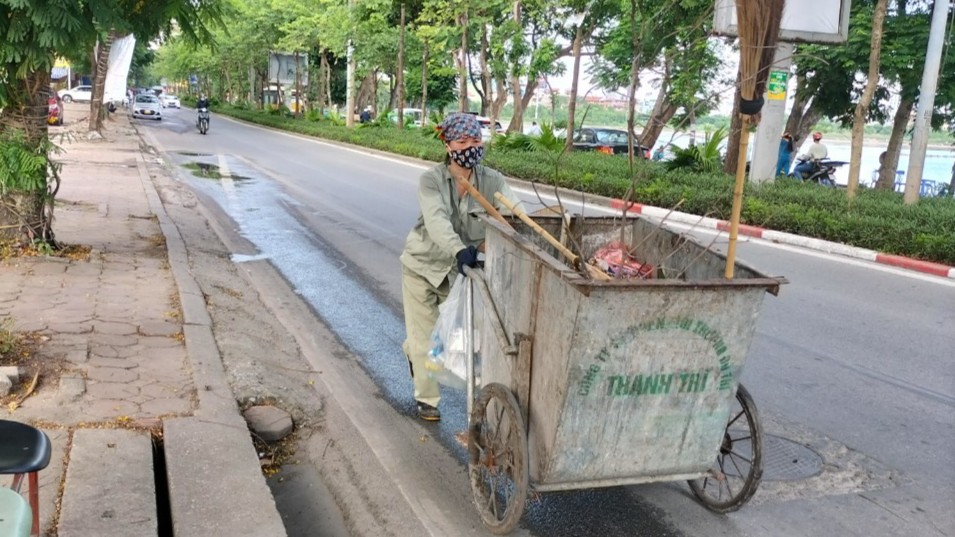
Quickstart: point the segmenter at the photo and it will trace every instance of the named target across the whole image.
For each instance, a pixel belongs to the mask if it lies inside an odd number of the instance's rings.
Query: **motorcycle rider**
[[[198,112],[204,109],[208,112],[209,106],[209,100],[205,94],[201,94],[199,98],[196,103],[196,108]],[[197,127],[199,123],[198,115],[197,116]]]
[[[816,165],[816,161],[827,158],[828,154],[827,147],[821,143],[822,133],[817,131],[812,134],[813,143],[808,149],[806,154],[801,155],[796,159],[800,161],[795,167],[792,175],[801,180],[810,175],[813,171]]]

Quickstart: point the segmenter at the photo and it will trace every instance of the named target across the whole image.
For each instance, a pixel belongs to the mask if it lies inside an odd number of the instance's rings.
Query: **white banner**
[[[113,41],[110,53],[105,83],[104,102],[121,102],[126,94],[127,88],[127,81],[135,44],[135,38],[132,34]]]

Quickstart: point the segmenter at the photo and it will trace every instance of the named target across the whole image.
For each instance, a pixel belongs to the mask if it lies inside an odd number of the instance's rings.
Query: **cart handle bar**
[[[515,356],[518,354],[517,347],[512,344],[509,339],[492,298],[484,276],[484,271],[479,268],[463,267],[465,275],[478,284],[478,288],[483,299],[485,307],[491,314],[491,324],[502,348],[505,354]]]

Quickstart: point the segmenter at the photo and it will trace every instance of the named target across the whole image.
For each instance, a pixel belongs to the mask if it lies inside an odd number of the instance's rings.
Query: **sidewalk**
[[[44,535],[148,536],[174,527],[176,535],[285,535],[246,427],[225,378],[202,294],[192,277],[179,231],[167,216],[146,169],[140,138],[123,113],[117,113],[108,121],[105,140],[88,141],[82,127],[72,142],[60,141],[66,153],[54,157],[63,163],[62,180],[54,213],[56,240],[68,245],[90,245],[89,261],[50,257],[16,258],[0,263],[0,318],[13,317],[16,332],[38,332],[44,341],[38,350],[44,364],[36,392],[15,409],[0,409],[0,418],[31,423],[46,431],[55,447],[50,466],[41,473],[41,524]],[[67,117],[67,128],[85,120]]]

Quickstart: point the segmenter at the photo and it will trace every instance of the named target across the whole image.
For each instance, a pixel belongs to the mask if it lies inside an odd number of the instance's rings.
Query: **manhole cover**
[[[816,452],[809,448],[784,438],[772,435],[763,435],[763,473],[762,480],[767,481],[784,481],[806,479],[821,474],[823,466],[823,459]]]

